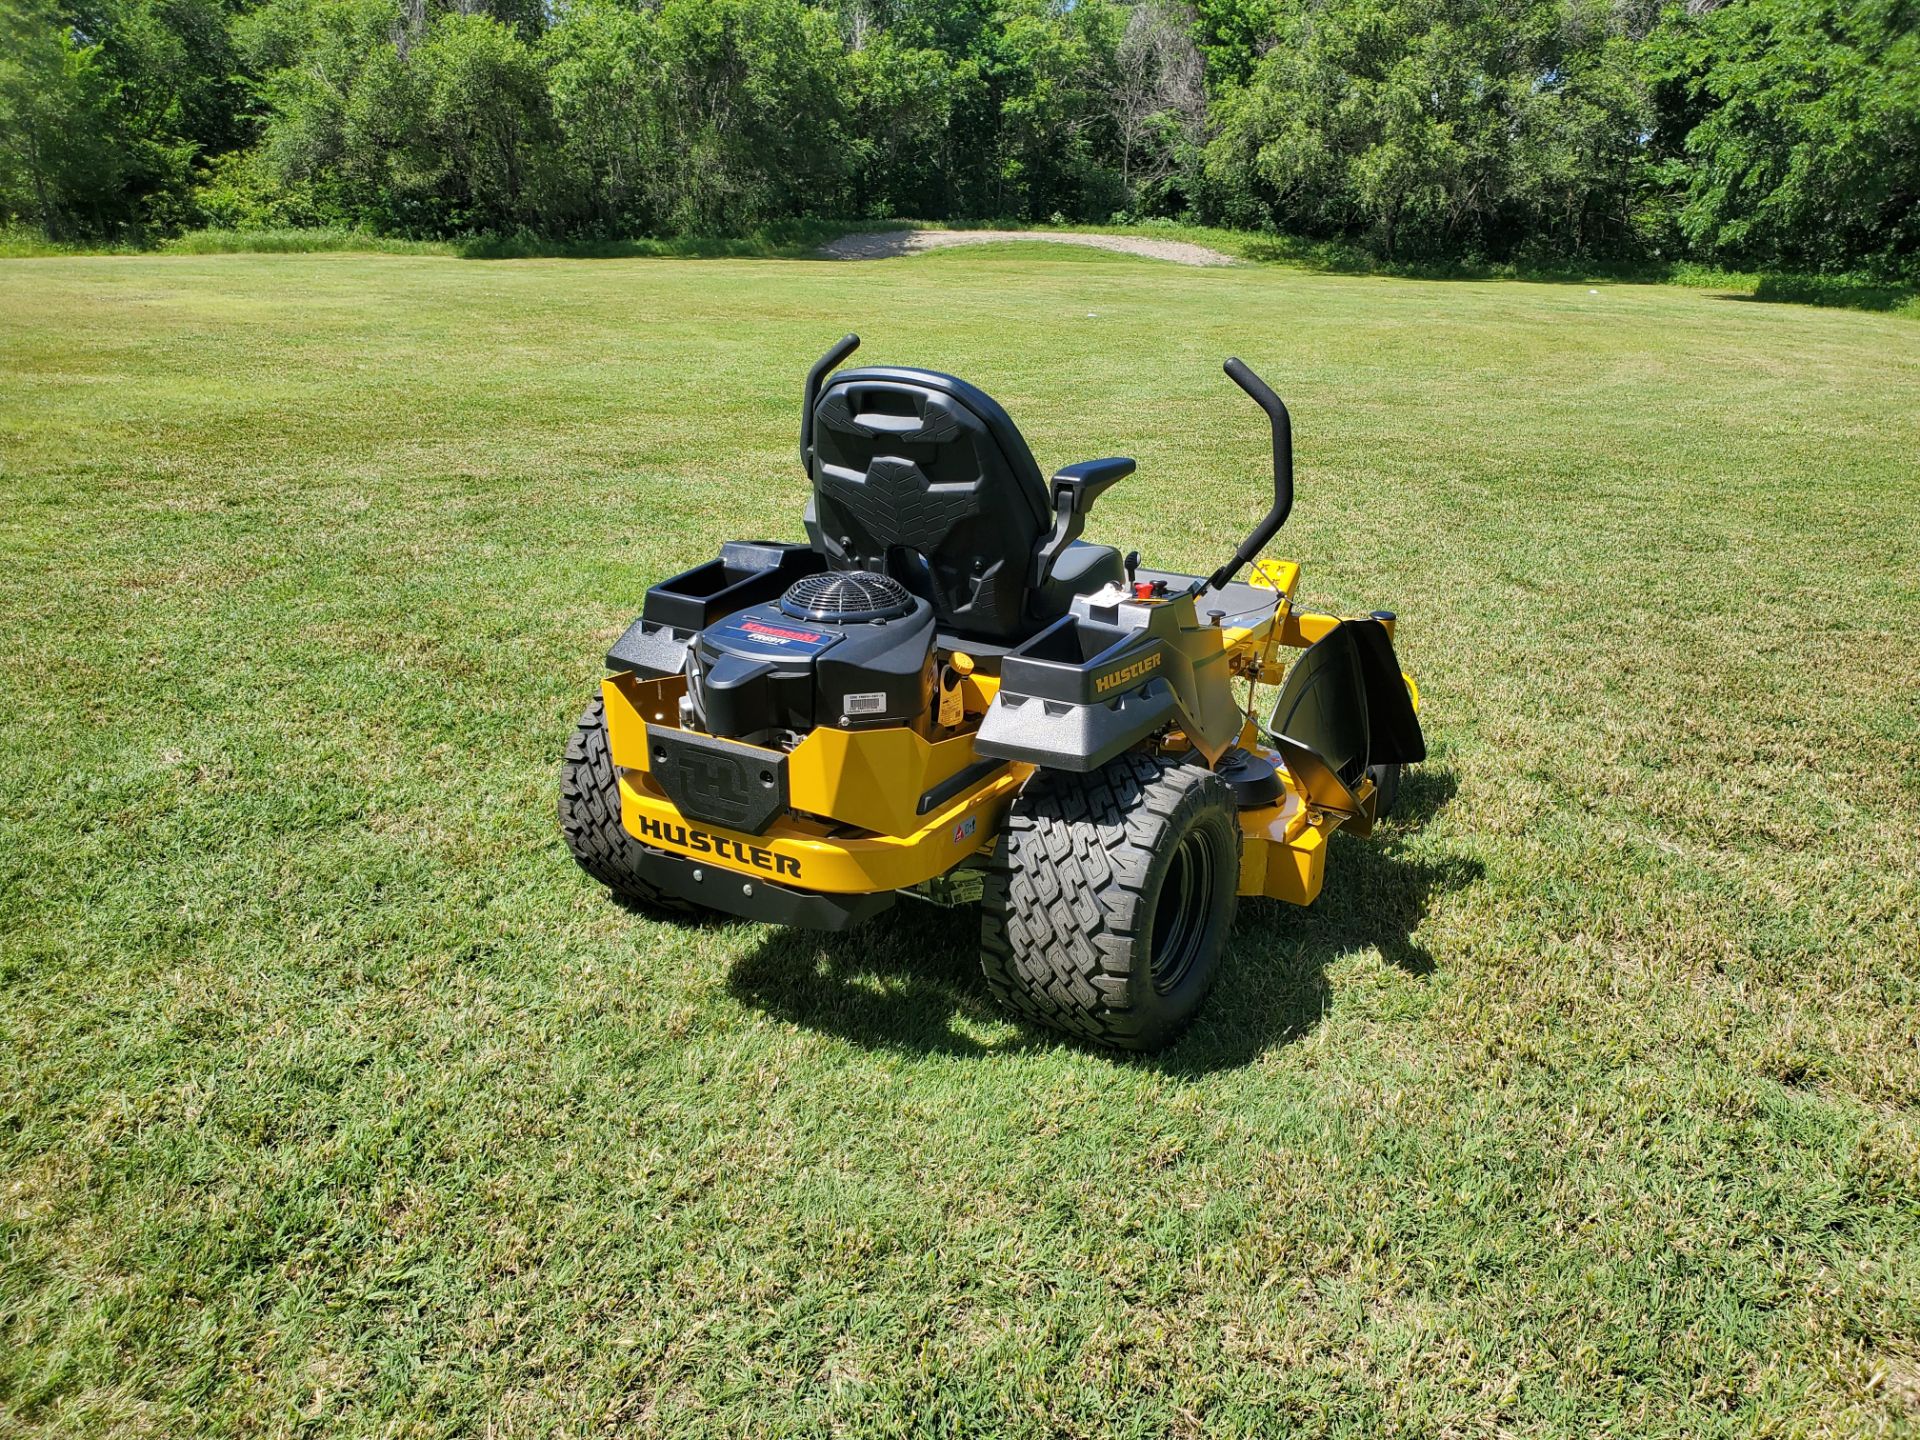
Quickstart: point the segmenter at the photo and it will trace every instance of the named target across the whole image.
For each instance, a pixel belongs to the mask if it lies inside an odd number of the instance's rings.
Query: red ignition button
[[[1136,581],[1132,586],[1133,596],[1136,600],[1146,600],[1154,597],[1155,587],[1153,582],[1143,582]]]

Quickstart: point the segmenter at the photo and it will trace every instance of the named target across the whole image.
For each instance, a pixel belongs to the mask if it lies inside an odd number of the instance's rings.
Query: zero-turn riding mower
[[[1070,464],[1045,482],[1013,420],[981,390],[940,372],[878,366],[831,374],[860,343],[849,334],[806,377],[799,450],[812,484],[804,542],[729,541],[717,558],[649,588],[641,615],[610,650],[600,695],[582,716],[564,757],[559,823],[580,866],[621,897],[661,912],[709,911],[780,924],[840,930],[885,910],[902,891],[948,905],[980,900],[982,966],[995,997],[1027,1019],[1115,1048],[1156,1050],[1184,1030],[1211,986],[1240,895],[1310,903],[1320,890],[1329,835],[1343,828],[1365,835],[1394,800],[1401,767],[1425,758],[1415,689],[1395,660],[1391,612],[1350,619],[1295,609],[1299,565],[1256,559],[1287,518],[1293,497],[1290,418],[1278,396],[1237,358],[1224,369],[1271,419],[1274,503],[1227,563],[1205,578],[1165,572],[1079,537],[1095,498],[1135,469],[1127,457]],[[1269,720],[1253,720],[1255,684],[1280,684]]]

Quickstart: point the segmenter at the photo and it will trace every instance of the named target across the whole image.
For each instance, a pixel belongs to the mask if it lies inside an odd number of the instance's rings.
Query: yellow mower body
[[[1258,558],[1292,509],[1291,424],[1284,403],[1238,359],[1225,370],[1270,418],[1274,503],[1226,563],[1207,576],[1143,569],[1137,553],[1080,538],[1095,498],[1135,470],[1126,456],[1077,462],[1044,477],[1015,424],[989,396],[951,374],[894,366],[833,372],[859,343],[849,335],[813,368],[804,393],[800,453],[811,483],[803,541],[729,540],[718,557],[648,587],[643,612],[610,649],[600,695],[577,725],[560,774],[559,824],[580,867],[633,905],[663,913],[710,911],[773,924],[839,931],[871,920],[904,892],[945,905],[979,902],[981,962],[990,991],[1016,1014],[1098,1044],[1148,1051],[1170,1042],[1192,1019],[1211,987],[1241,896],[1310,904],[1322,888],[1329,835],[1342,827],[1365,835],[1392,802],[1401,768],[1425,758],[1415,691],[1396,659],[1389,611],[1348,618],[1295,609],[1300,566]],[[1254,716],[1261,688],[1277,691],[1267,719]]]
[[[972,738],[998,689],[998,677],[972,673],[963,677],[954,725],[933,727],[931,736],[905,726],[871,730],[816,729],[789,752],[765,751],[768,766],[784,761],[790,782],[790,810],[757,835],[687,820],[650,773],[648,733],[677,727],[684,676],[644,679],[628,671],[602,681],[609,749],[618,774],[623,828],[646,845],[702,862],[748,886],[769,884],[831,894],[881,894],[926,886],[992,847],[1008,804],[1035,767],[1014,760],[921,813],[919,800],[980,761]],[[1322,808],[1248,719],[1237,744],[1277,765],[1285,790],[1278,802],[1238,812],[1242,838],[1238,894],[1307,905],[1317,897],[1323,883],[1327,838],[1340,827],[1370,830],[1376,790],[1371,778],[1359,781],[1356,811]],[[1262,561],[1252,584],[1272,592],[1272,610],[1252,623],[1212,629],[1229,672],[1250,685],[1280,678],[1280,650],[1306,648],[1341,624],[1341,617],[1292,608],[1301,568],[1293,562]],[[1187,737],[1171,730],[1160,743],[1169,754],[1192,749]]]

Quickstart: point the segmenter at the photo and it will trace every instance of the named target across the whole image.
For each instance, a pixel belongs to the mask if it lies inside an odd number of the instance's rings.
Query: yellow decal
[[[1095,693],[1104,693],[1138,679],[1157,669],[1160,661],[1160,654],[1156,652],[1141,660],[1096,678],[1094,683]]]

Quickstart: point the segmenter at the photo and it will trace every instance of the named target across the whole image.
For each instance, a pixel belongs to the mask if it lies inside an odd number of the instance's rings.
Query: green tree
[[[1685,134],[1680,165],[1669,168],[1684,198],[1678,224],[1699,254],[1755,264],[1840,269],[1865,262],[1886,271],[1914,273],[1920,258],[1920,20],[1910,0],[1746,0],[1698,15],[1675,10],[1648,50],[1651,71],[1681,93],[1696,122]]]
[[[110,103],[111,84],[96,46],[79,42],[45,0],[0,0],[0,210],[7,218],[23,220],[56,239],[108,230],[125,215],[122,158],[113,143]]]
[[[246,139],[229,35],[229,17],[220,0],[91,0],[59,7],[40,0],[5,0],[0,19],[8,40],[0,57],[1,164],[20,200],[7,200],[10,213],[26,215],[51,232],[102,233],[170,229],[193,218],[190,197],[197,159],[232,149]]]
[[[573,9],[545,37],[541,46],[554,119],[562,138],[565,174],[587,226],[602,235],[650,233],[665,221],[654,205],[665,189],[666,159],[661,101],[664,79],[650,14],[596,2]]]
[[[1220,86],[1241,84],[1250,76],[1259,60],[1271,49],[1282,30],[1282,0],[1194,0],[1193,31],[1204,60],[1208,81]]]
[[[518,27],[487,14],[395,8],[378,0],[282,0],[259,11],[243,29],[243,49],[266,71],[257,89],[266,114],[260,154],[265,175],[304,197],[319,217],[414,235],[563,229],[572,209],[541,56],[521,38]]]
[[[1114,156],[1112,116],[1106,99],[1113,87],[1113,55],[1126,23],[1117,8],[1103,0],[1087,0],[1063,9],[1039,0],[1011,0],[999,13],[983,58],[983,74],[998,117],[990,213],[1039,219],[1057,212],[1080,218],[1103,218],[1125,201]]]
[[[1765,266],[1920,269],[1920,0],[1740,0],[1682,5],[1654,0],[0,0],[0,213],[62,235],[157,232],[188,223],[345,223],[416,235],[530,229],[557,235],[740,231],[777,217],[859,213],[994,218],[1170,213],[1363,243],[1396,260],[1697,255]]]
[[[388,0],[267,0],[259,8],[236,17],[233,28],[236,50],[251,81],[251,108],[260,116],[258,140],[243,164],[222,169],[202,197],[203,208],[228,224],[345,223],[399,229],[386,181],[382,147],[369,152],[364,134],[356,133],[349,149],[348,112],[363,71],[407,34]]]
[[[1242,85],[1225,86],[1214,108],[1216,134],[1206,158],[1210,208],[1224,220],[1366,240],[1388,257],[1507,256],[1532,243],[1567,254],[1617,253],[1631,245],[1631,195],[1643,165],[1639,139],[1647,122],[1646,96],[1600,11],[1544,0],[1514,0],[1497,11],[1479,0],[1332,0],[1312,6],[1288,0],[1280,36]]]
[[[655,204],[676,229],[710,233],[744,230],[770,217],[833,212],[845,201],[845,179],[855,157],[846,137],[848,78],[845,52],[833,16],[793,0],[665,0],[656,18],[665,145],[669,159]]]
[[[409,191],[433,197],[447,229],[492,232],[560,228],[564,204],[553,163],[559,136],[552,122],[544,75],[534,53],[511,26],[486,14],[447,14],[436,19],[409,57],[412,84],[396,94],[396,112],[412,122],[396,149],[396,173]]]
[[[939,49],[903,43],[888,31],[858,35],[849,57],[852,102],[849,126],[855,138],[856,168],[853,185],[854,207],[863,214],[941,216],[948,212],[946,171],[952,159],[947,141],[953,112],[956,72],[947,54]]]
[[[1204,137],[1206,102],[1203,61],[1191,35],[1191,17],[1158,0],[1143,0],[1128,11],[1122,33],[1113,48],[1109,102],[1121,190],[1127,210],[1183,208]]]

